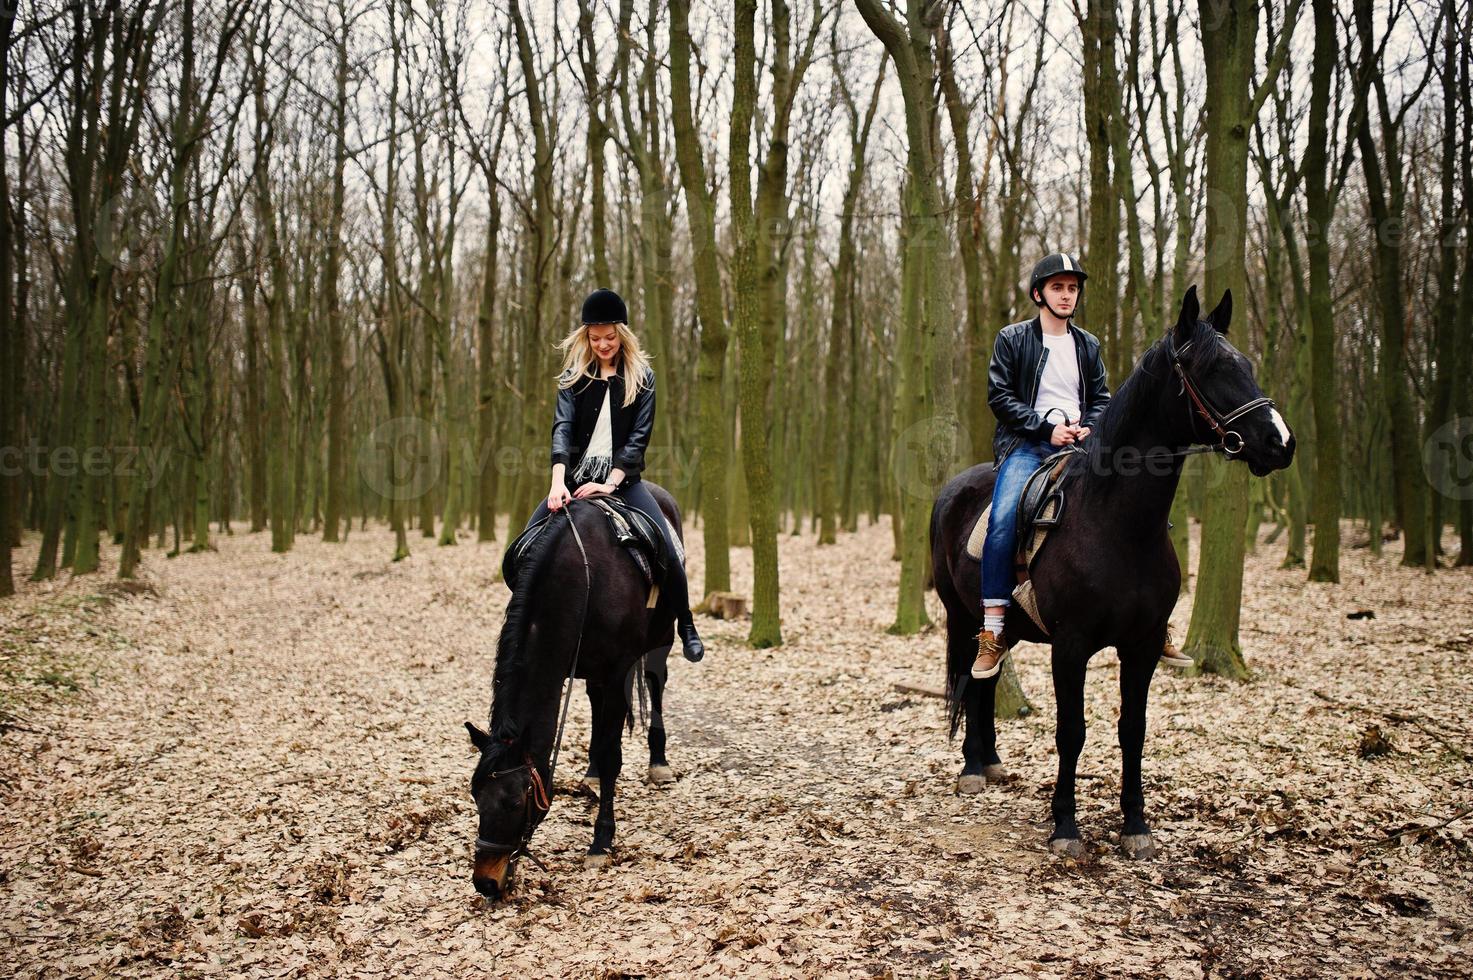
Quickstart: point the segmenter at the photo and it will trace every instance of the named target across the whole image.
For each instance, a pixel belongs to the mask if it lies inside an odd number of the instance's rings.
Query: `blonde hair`
[[[647,376],[651,370],[649,355],[643,352],[635,334],[623,323],[607,324],[580,324],[556,345],[564,354],[558,382],[559,389],[570,387],[582,378],[596,379],[600,377],[597,368],[598,359],[587,336],[588,326],[614,326],[620,343],[618,372],[622,377],[625,389],[623,405],[628,407],[645,384]]]

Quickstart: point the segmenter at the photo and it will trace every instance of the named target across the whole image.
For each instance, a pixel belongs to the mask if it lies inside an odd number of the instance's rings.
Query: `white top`
[[[1045,331],[1042,335],[1047,355],[1033,408],[1049,422],[1056,424],[1066,420],[1071,423],[1079,421],[1081,413],[1080,396],[1081,381],[1074,339],[1069,333],[1056,336]],[[1048,414],[1050,409],[1060,409],[1065,417],[1061,420],[1059,410]]]
[[[588,446],[574,475],[574,480],[578,482],[604,482],[611,468],[613,452],[609,390],[606,386],[603,402]]]

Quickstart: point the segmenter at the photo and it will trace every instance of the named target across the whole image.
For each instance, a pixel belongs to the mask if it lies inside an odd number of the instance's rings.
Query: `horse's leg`
[[[616,783],[622,764],[622,728],[625,717],[622,684],[589,683],[590,693],[596,700],[594,717],[593,750],[600,781],[598,814],[595,821],[593,839],[588,852],[589,864],[606,863],[615,834],[614,800]]]
[[[649,753],[648,780],[654,784],[664,784],[673,782],[675,777],[666,757],[666,733],[663,724],[663,690],[664,678],[654,670],[646,671],[645,676],[650,697],[650,717],[647,741]]]
[[[588,752],[589,758],[588,766],[582,781],[584,787],[588,787],[590,792],[592,785],[600,778],[594,748],[594,735],[597,729],[595,724],[591,726],[589,748]],[[591,715],[596,718],[597,704],[592,686],[585,682],[585,692],[589,702]]]
[[[970,677],[968,672],[976,650],[976,634],[981,625],[964,611],[958,610],[947,604],[948,670],[954,683],[960,685],[964,730],[963,747],[964,766],[956,782],[956,792],[966,795],[981,793],[987,780],[1000,781],[1007,778],[997,754],[993,711],[996,676],[980,681]]]
[[[1118,734],[1122,757],[1122,770],[1120,802],[1123,818],[1121,845],[1126,856],[1138,859],[1148,859],[1155,856],[1157,849],[1145,818],[1141,766],[1145,733],[1148,691],[1164,639],[1163,634],[1160,642],[1120,650],[1120,684],[1121,702],[1118,726]]]
[[[1077,762],[1085,740],[1084,686],[1087,658],[1082,650],[1071,645],[1062,647],[1056,639],[1052,655],[1052,674],[1056,705],[1056,747],[1058,758],[1058,772],[1051,805],[1054,828],[1050,838],[1050,849],[1065,856],[1079,858],[1085,854],[1076,823],[1076,799],[1075,790]]]

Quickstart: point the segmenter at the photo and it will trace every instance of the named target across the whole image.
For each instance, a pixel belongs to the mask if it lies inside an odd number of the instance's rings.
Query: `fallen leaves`
[[[1046,650],[1020,646],[1017,668],[1039,714],[999,726],[998,748],[1013,778],[959,798],[960,741],[947,742],[940,700],[944,632],[888,636],[898,575],[885,521],[819,549],[811,537],[782,537],[785,648],[748,650],[742,620],[702,620],[710,655],[698,667],[674,660],[664,711],[676,783],[647,786],[641,733],[625,738],[614,864],[584,868],[594,809],[574,792],[587,760],[588,703],[576,696],[552,812],[531,843],[549,871],[522,862],[511,897],[489,907],[469,887],[474,819],[463,720],[485,718],[492,656],[507,592],[494,580],[501,546],[419,547],[409,560],[392,564],[387,531],[356,531],[343,546],[302,538],[290,555],[271,555],[264,534],[219,537],[219,553],[146,558],[147,586],[129,591],[92,578],[29,584],[0,614],[0,929],[18,953],[7,965],[23,977],[221,974],[231,976],[886,974],[1152,976],[1447,974],[1466,970],[1473,885],[1468,714],[1473,577],[1463,568],[1428,576],[1362,550],[1345,555],[1341,585],[1307,584],[1266,546],[1247,560],[1243,640],[1254,683],[1160,674],[1153,686],[1145,760],[1146,810],[1164,856],[1142,864],[1119,855],[1118,670],[1111,650],[1091,662],[1078,808],[1085,859],[1056,859],[1045,847],[1056,762]],[[750,552],[734,550],[733,590],[750,595]],[[701,535],[691,533],[691,581],[701,581]],[[1369,727],[1395,750],[1361,756]],[[1189,594],[1172,617],[1180,636],[1189,617]],[[1346,619],[1346,610],[1376,609],[1375,620]]]

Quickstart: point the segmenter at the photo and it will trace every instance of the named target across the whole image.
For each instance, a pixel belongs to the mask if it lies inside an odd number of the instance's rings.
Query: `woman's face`
[[[602,364],[610,364],[619,351],[621,347],[616,324],[597,324],[587,326],[588,339],[595,354]]]

